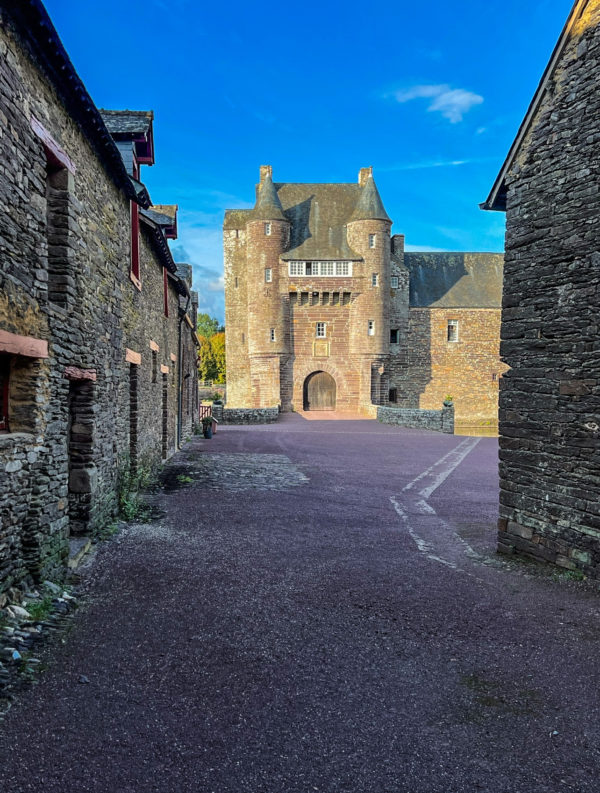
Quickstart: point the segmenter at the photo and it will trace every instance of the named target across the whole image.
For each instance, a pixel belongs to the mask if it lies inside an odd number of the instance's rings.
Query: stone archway
[[[303,385],[303,409],[314,411],[331,411],[335,410],[336,404],[336,382],[332,376],[324,371],[320,370],[311,373],[306,378]]]

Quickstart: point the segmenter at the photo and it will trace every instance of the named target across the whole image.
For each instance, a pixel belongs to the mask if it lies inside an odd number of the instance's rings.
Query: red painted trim
[[[42,340],[31,337],[20,336],[6,331],[0,330],[0,352],[35,358],[49,358],[47,340]]]
[[[140,268],[139,245],[139,207],[135,202],[131,202],[131,266],[130,271],[132,276],[134,276],[140,283]]]
[[[9,393],[10,369],[10,359],[6,356],[0,357],[0,368],[2,371],[3,376],[1,392],[0,417],[0,430],[4,431],[8,431],[8,415]]]
[[[65,168],[75,175],[76,167],[72,161],[66,153],[39,121],[32,115],[30,122],[32,130],[40,139],[45,149],[48,160],[55,165]]]
[[[163,268],[163,276],[164,312],[165,317],[169,317],[168,292],[168,277],[166,268]]]

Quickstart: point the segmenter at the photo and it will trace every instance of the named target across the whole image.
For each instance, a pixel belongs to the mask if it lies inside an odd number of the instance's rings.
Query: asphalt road
[[[211,441],[195,438],[167,469],[166,490],[152,498],[163,516],[149,525],[132,525],[100,548],[85,576],[86,598],[65,641],[48,652],[49,669],[0,723],[0,788],[1,792],[94,793],[405,793],[548,793],[597,791],[600,741],[598,652],[600,603],[596,590],[521,565],[502,563],[493,554],[497,506],[496,439],[455,437],[383,426],[371,421],[307,421],[291,415],[273,427],[223,427]]]

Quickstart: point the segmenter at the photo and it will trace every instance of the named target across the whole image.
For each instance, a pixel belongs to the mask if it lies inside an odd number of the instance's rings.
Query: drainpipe
[[[178,383],[177,406],[177,449],[181,448],[182,430],[182,389],[183,377],[182,354],[182,325],[190,305],[191,297],[188,290],[187,302],[184,310],[179,309],[178,338]]]

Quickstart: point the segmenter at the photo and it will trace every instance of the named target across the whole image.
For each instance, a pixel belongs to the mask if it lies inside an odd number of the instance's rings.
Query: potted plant
[[[202,421],[203,433],[204,438],[211,439],[213,433],[212,428],[213,424],[213,420],[212,416],[204,416],[201,421]]]
[[[443,402],[444,407],[449,407],[453,405],[453,396],[451,395],[446,395]]]

